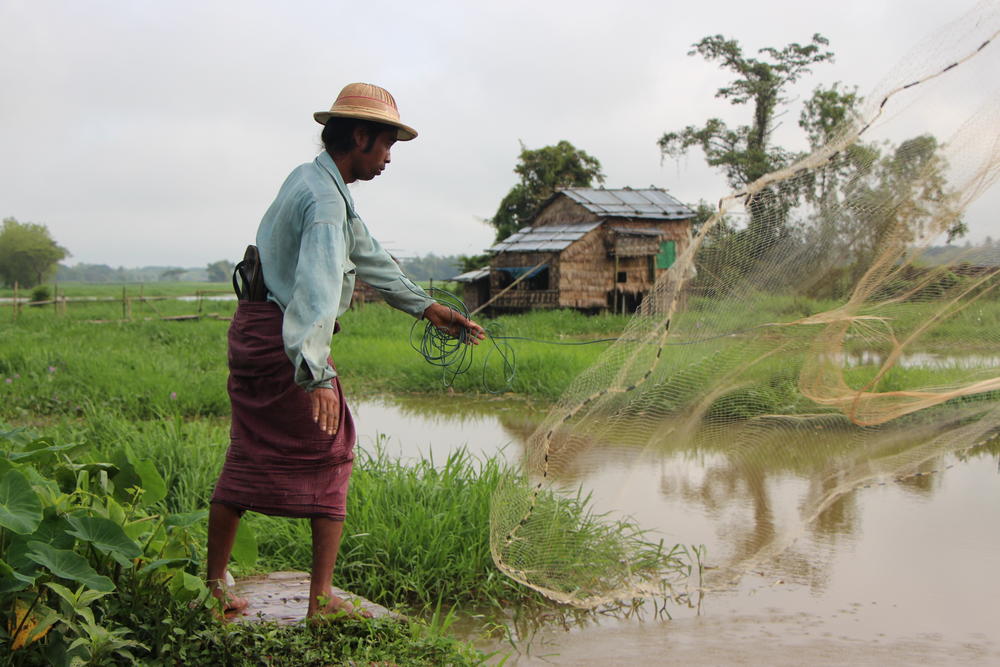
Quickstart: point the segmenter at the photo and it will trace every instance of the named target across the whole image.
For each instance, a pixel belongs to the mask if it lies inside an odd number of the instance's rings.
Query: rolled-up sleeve
[[[294,365],[296,383],[309,390],[319,387],[330,387],[336,372],[328,362],[331,340],[340,306],[344,266],[341,249],[345,246],[341,223],[315,222],[307,226],[302,235],[292,294],[284,314],[283,335],[287,355]]]
[[[434,301],[425,291],[406,277],[388,252],[372,237],[363,221],[357,217],[350,222],[355,237],[350,259],[355,263],[358,277],[380,292],[390,305],[417,318],[421,317],[425,311]]]

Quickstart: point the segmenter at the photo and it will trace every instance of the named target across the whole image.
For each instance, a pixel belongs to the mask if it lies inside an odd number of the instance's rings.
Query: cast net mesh
[[[661,493],[629,473],[664,460],[664,451],[740,462],[741,483],[753,494],[767,494],[763,468],[776,462],[808,479],[783,521],[750,532],[734,523],[730,546],[715,554],[717,576],[731,577],[782,553],[845,494],[872,481],[914,473],[928,460],[990,440],[1000,426],[999,253],[977,241],[1000,229],[993,211],[964,214],[995,183],[1000,165],[1000,106],[994,90],[1000,12],[996,3],[984,3],[919,44],[865,100],[860,111],[824,147],[726,197],[640,307],[617,342],[569,388],[528,441],[525,480],[498,488],[492,508],[491,549],[502,572],[558,601],[586,607],[660,592],[678,576],[676,554],[651,554],[640,535],[565,519],[574,489],[613,468],[618,491],[596,493],[590,499],[607,527],[621,506],[643,507],[642,495]],[[973,246],[941,263],[928,255],[964,219]],[[639,526],[662,531],[679,543],[687,539],[670,531],[671,516],[639,516]],[[966,353],[961,363],[923,363],[958,351]],[[659,484],[684,484],[664,470]],[[931,119],[936,129],[933,136],[924,131]]]

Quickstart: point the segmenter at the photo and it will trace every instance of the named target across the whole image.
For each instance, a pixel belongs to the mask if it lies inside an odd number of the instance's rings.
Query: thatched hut
[[[616,312],[633,312],[662,273],[670,268],[691,241],[691,222],[696,213],[660,188],[616,189],[570,188],[559,191],[543,203],[528,225],[488,250],[492,255],[489,267],[489,292],[492,308],[498,311],[514,311],[535,308],[573,308],[591,312],[610,310]]]

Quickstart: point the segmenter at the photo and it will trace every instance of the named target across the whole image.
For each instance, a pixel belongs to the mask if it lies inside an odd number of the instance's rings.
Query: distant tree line
[[[55,273],[57,263],[69,255],[69,251],[55,242],[45,225],[34,223],[21,223],[11,217],[4,219],[0,232],[0,280],[6,286],[10,287],[16,284],[23,288],[30,288],[45,282]]]
[[[459,257],[454,255],[440,256],[430,253],[425,256],[408,258],[399,260],[399,264],[406,274],[413,280],[419,281],[436,280],[448,280],[460,272],[460,266]]]

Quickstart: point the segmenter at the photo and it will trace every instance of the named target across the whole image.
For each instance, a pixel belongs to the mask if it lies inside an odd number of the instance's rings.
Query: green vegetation
[[[83,445],[33,438],[18,430],[0,433],[0,608],[5,610],[0,639],[5,647],[0,664],[21,665],[63,664],[238,665],[298,665],[383,660],[413,664],[480,664],[485,657],[467,645],[445,636],[453,616],[435,615],[430,621],[350,621],[313,627],[261,625],[220,626],[212,616],[214,602],[200,576],[206,508],[183,513],[164,510],[169,491],[153,460],[133,453],[131,447],[116,452],[114,464],[81,456]],[[198,460],[189,460],[188,467],[197,468]]]
[[[87,505],[57,499],[45,513],[56,522],[77,511],[107,518],[126,508],[119,528],[144,550],[161,549],[166,535],[133,532],[186,517],[182,531],[170,529],[186,545],[169,578],[140,580],[141,600],[121,592],[160,552],[123,565],[80,542],[60,544],[61,549],[85,558],[96,574],[111,579],[115,588],[100,597],[52,570],[0,602],[0,608],[17,609],[16,597],[38,601],[30,618],[53,625],[46,637],[15,653],[19,664],[58,662],[70,651],[86,660],[88,651],[130,651],[146,664],[256,664],[262,655],[278,655],[272,665],[306,661],[391,660],[407,664],[475,664],[482,656],[446,636],[447,621],[405,624],[363,623],[311,630],[259,626],[220,630],[200,598],[206,509],[228,442],[225,353],[226,322],[217,319],[91,323],[104,304],[82,304],[65,315],[46,309],[26,309],[16,323],[0,323],[0,419],[43,428],[45,447],[55,447],[50,470],[23,474],[40,498],[45,485],[38,476],[66,477],[60,470],[84,470],[78,481],[88,492],[62,491]],[[518,472],[498,458],[479,461],[460,451],[443,460],[404,465],[379,451],[358,453],[336,584],[387,605],[426,615],[440,606],[465,613],[490,611],[490,617],[551,606],[539,594],[513,583],[494,568],[488,545],[490,498],[500,483],[512,488],[522,483]],[[334,354],[371,358],[372,348],[396,336],[394,355],[368,379],[352,368],[358,385],[372,390],[393,375],[393,359],[413,370],[410,388],[440,387],[439,370],[429,366],[408,346],[410,320],[379,304],[349,312]],[[244,522],[256,536],[257,551],[232,566],[236,575],[309,566],[308,522],[252,515]],[[575,313],[552,313],[502,320],[509,333],[558,337],[605,335],[622,326],[624,318],[586,318]],[[634,525],[605,526],[578,501],[551,504],[568,532],[574,529],[612,546],[616,529],[637,535]],[[647,545],[652,561],[684,568],[682,561],[653,544]],[[58,590],[86,601],[94,618],[62,605]],[[555,394],[573,371],[564,379],[552,374],[537,389]],[[581,348],[566,348],[568,363],[584,366],[594,357],[579,356]],[[132,511],[121,490],[146,488]],[[154,607],[166,622],[148,625]],[[64,452],[52,443],[82,443]],[[187,582],[181,593],[171,581]],[[167,301],[165,308],[191,306]]]
[[[56,243],[45,225],[34,223],[20,223],[14,218],[5,218],[0,229],[0,284],[11,286],[18,282],[22,289],[29,289],[43,282],[55,273],[57,263],[69,255],[68,251]]]
[[[26,308],[16,322],[0,320],[0,420],[42,428],[44,440],[7,435],[0,460],[0,607],[17,620],[5,641],[16,640],[21,619],[38,635],[50,624],[48,635],[16,653],[21,664],[42,664],[60,651],[86,659],[112,649],[129,651],[150,664],[258,664],[262,655],[271,655],[272,664],[392,660],[408,664],[473,664],[483,657],[445,635],[449,620],[410,624],[358,623],[312,629],[259,626],[220,629],[201,598],[205,512],[228,441],[225,339],[233,302],[207,302],[219,317],[188,321],[141,320],[135,303],[133,321],[95,324],[88,320],[113,318],[120,304],[75,303],[63,314],[48,308]],[[488,541],[491,497],[500,487],[525,496],[519,473],[499,458],[478,461],[464,452],[404,465],[378,449],[358,453],[336,583],[380,603],[425,615],[438,608],[496,614],[544,608],[546,600],[501,575],[492,564]],[[410,346],[411,320],[378,303],[348,312],[332,349],[350,394],[389,391],[446,395],[440,369],[425,362]],[[561,542],[570,551],[613,559],[625,536],[654,569],[683,572],[691,563],[684,553],[648,543],[630,523],[609,524],[587,513],[586,499],[563,501],[544,495],[536,513],[581,540]],[[519,369],[513,385],[516,395],[548,399],[558,396],[578,373],[592,364],[609,344],[561,346],[511,339]],[[793,357],[768,359],[748,371],[761,381],[718,397],[708,417],[736,418],[814,410],[799,396]],[[249,514],[245,523],[256,537],[256,549],[233,564],[236,574],[307,567],[310,559],[307,522]],[[628,318],[555,311],[503,317],[486,322],[496,335],[568,342],[616,337]],[[695,331],[704,317],[713,331],[743,331],[757,323],[795,319],[828,309],[834,302],[776,296],[761,300],[756,322],[739,321],[734,313],[693,296],[678,322],[677,333]],[[992,354],[992,345],[981,334],[1000,325],[1000,302],[983,299],[936,329],[929,341],[954,354],[958,340],[968,352]],[[681,382],[692,373],[706,382],[722,371],[731,356],[748,353],[749,332],[712,341],[719,354],[706,356],[703,366],[668,371],[665,382]],[[916,374],[922,383],[946,383],[956,369],[897,368],[882,380],[881,389],[910,385]],[[930,316],[932,303],[900,303],[892,313],[896,326],[907,327]],[[482,393],[481,366],[456,379],[456,391]],[[192,313],[193,302],[159,301],[156,308],[171,314]],[[850,369],[848,382],[863,378],[871,366]],[[95,526],[114,534],[113,540],[98,542]],[[190,292],[190,286],[165,284],[156,288]],[[148,624],[155,607],[166,622]],[[477,365],[490,347],[476,348]]]

